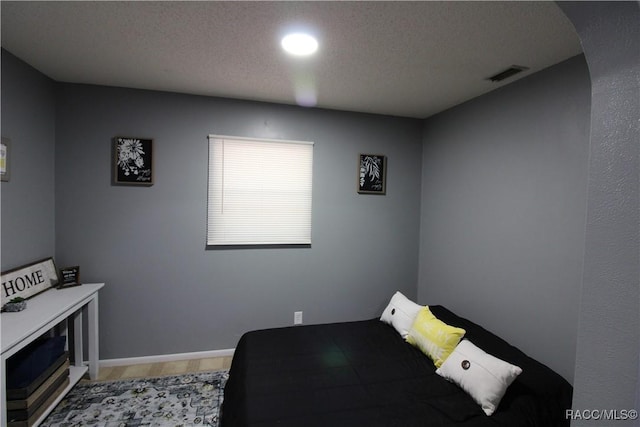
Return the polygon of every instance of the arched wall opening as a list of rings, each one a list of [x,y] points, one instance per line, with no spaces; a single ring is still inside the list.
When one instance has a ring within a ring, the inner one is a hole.
[[[558,2],[559,6],[575,27],[582,44],[592,83],[591,119],[584,258],[575,369],[573,409],[638,409],[640,397],[640,164],[640,3],[636,1],[622,2]],[[597,425],[601,427],[626,424],[619,420],[572,420],[572,426]],[[626,420],[632,425],[640,425],[639,421]]]

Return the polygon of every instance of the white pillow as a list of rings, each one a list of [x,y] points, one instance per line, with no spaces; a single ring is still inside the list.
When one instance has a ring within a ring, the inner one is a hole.
[[[404,296],[401,292],[397,291],[391,299],[388,305],[383,312],[380,320],[393,326],[400,335],[404,338],[406,338],[417,314],[424,306],[419,305]]]
[[[444,362],[441,367],[436,370],[437,374],[455,383],[464,390],[479,404],[487,415],[491,416],[498,406],[508,387],[523,370],[519,367],[511,364],[487,353],[473,344],[467,339],[463,339]]]

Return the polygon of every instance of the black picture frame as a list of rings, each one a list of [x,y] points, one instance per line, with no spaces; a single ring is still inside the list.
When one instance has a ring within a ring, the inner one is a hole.
[[[151,186],[154,182],[153,167],[153,139],[149,139],[133,137],[115,137],[113,143],[113,185]]]
[[[62,288],[76,286],[80,286],[80,267],[78,266],[69,267],[61,268],[59,274],[59,281],[58,288]]]
[[[385,155],[376,154],[359,154],[358,163],[358,193],[363,194],[369,194],[386,195],[386,190],[387,159]]]
[[[11,140],[5,137],[1,137],[0,148],[0,181],[4,182],[8,182],[10,179],[10,169],[11,163],[10,159],[11,153]]]

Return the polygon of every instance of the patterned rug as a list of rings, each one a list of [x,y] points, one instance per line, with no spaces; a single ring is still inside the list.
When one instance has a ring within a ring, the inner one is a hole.
[[[41,425],[47,427],[77,427],[84,426],[107,427],[121,427],[156,426],[161,427],[218,426],[219,412],[223,397],[224,387],[228,377],[228,371],[216,371],[174,376],[103,382],[83,383],[76,385]]]

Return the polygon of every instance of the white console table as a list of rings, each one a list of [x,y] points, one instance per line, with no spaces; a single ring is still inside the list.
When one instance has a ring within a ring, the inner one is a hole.
[[[67,393],[84,375],[88,371],[91,379],[97,378],[99,366],[98,352],[99,348],[98,331],[98,292],[105,284],[85,284],[78,286],[60,289],[51,289],[39,294],[28,300],[26,310],[15,313],[2,313],[0,319],[1,328],[0,403],[0,426],[4,427],[7,423],[7,414],[5,405],[6,393],[6,360],[33,341],[61,323],[66,331],[66,320],[70,318],[73,322],[74,338],[74,363],[70,368],[70,384],[65,390],[34,424],[39,425]],[[83,362],[83,332],[82,309],[87,306],[88,324],[88,368]]]

